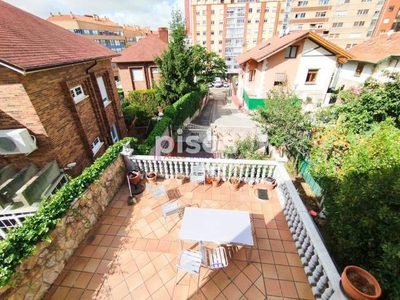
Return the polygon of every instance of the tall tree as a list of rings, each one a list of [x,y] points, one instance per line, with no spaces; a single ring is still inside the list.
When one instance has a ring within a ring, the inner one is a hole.
[[[284,151],[288,151],[292,154],[297,156],[299,154],[306,156],[310,149],[311,148],[310,137],[311,124],[307,115],[302,113],[302,108],[301,99],[297,98],[293,92],[285,87],[278,87],[278,88],[270,90],[265,101],[265,108],[260,108],[256,110],[253,116],[253,120],[257,122],[261,125],[264,132],[268,134],[269,141],[280,150],[282,156]]]
[[[179,10],[172,10],[172,20],[170,23],[171,39],[167,49],[160,56],[155,58],[155,62],[162,73],[156,89],[159,100],[166,100],[167,103],[172,104],[178,100],[182,96],[195,89],[196,85],[194,81],[195,75],[194,66],[192,62],[192,49],[186,45],[186,34],[185,23],[181,13]]]
[[[193,58],[194,70],[197,77],[197,82],[202,83],[212,82],[216,77],[226,77],[226,64],[224,60],[217,53],[213,52],[208,52],[203,46],[197,45],[192,46],[193,52]]]

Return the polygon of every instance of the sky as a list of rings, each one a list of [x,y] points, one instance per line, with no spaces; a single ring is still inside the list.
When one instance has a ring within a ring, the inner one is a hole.
[[[50,13],[57,14],[68,14],[71,12],[78,15],[89,14],[96,14],[102,17],[107,16],[110,20],[121,24],[137,25],[141,27],[149,26],[151,30],[155,30],[159,27],[168,27],[170,22],[172,9],[178,8],[184,16],[184,0],[133,0],[129,1],[125,0],[98,0],[94,1],[74,0],[4,0],[8,3],[34,15],[46,19],[50,16]]]

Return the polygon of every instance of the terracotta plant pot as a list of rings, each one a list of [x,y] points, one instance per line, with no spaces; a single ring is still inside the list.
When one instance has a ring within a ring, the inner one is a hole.
[[[212,184],[212,178],[208,176],[205,178],[206,185],[207,184]]]
[[[185,181],[185,177],[184,175],[179,173],[180,174],[177,174],[175,178],[176,178],[178,185],[183,185],[184,181]]]
[[[344,292],[350,297],[355,300],[367,300],[378,299],[381,295],[382,291],[380,286],[377,280],[370,273],[363,269],[359,267],[350,265],[346,267],[342,273],[341,277],[341,281]]]
[[[215,187],[219,187],[221,184],[221,178],[219,177],[214,177],[212,180],[212,185]]]
[[[138,171],[132,171],[128,173],[129,180],[131,184],[135,184],[139,183],[141,179],[140,176],[140,172]]]
[[[229,180],[230,185],[231,189],[236,190],[238,190],[240,185],[240,179],[239,179],[235,177],[231,177]]]
[[[157,175],[156,173],[151,171],[152,172],[147,172],[146,174],[146,178],[148,181],[149,182],[156,182],[157,180]]]

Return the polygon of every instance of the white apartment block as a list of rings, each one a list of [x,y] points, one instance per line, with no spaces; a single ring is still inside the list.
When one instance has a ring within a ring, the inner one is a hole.
[[[193,44],[203,45],[209,51],[213,51],[220,54],[226,61],[229,73],[238,73],[239,69],[235,57],[265,40],[286,31],[303,30],[312,30],[336,44],[347,49],[368,39],[372,36],[374,30],[385,0],[274,0],[270,1],[264,0],[185,0],[185,16],[188,33]]]

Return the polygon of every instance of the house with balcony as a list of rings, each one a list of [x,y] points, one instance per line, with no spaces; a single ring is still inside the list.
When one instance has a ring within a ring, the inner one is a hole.
[[[367,78],[371,77],[381,82],[386,82],[390,79],[383,73],[388,72],[400,72],[400,32],[393,32],[393,31],[372,38],[348,50],[348,51],[353,57],[345,64],[338,67],[337,75],[338,79],[336,85],[335,83],[336,88],[343,88],[347,89],[353,86],[358,86],[364,83]]]
[[[111,67],[111,59],[118,54],[103,46],[1,1],[0,8],[0,86],[0,206],[5,214],[16,213],[14,209],[35,211],[42,196],[47,195],[65,181],[65,172],[72,176],[79,174],[90,165],[111,145],[126,135],[126,129]],[[36,185],[35,191],[23,192]],[[5,224],[1,223],[0,230]]]
[[[251,110],[264,105],[264,100],[268,91],[279,85],[284,85],[292,89],[297,95],[300,98],[315,106],[327,104],[329,101],[328,89],[331,85],[335,71],[336,65],[345,63],[352,55],[333,43],[325,39],[319,35],[311,31],[296,31],[278,35],[259,44],[255,47],[236,57],[240,67],[237,96],[242,106],[247,110]]]
[[[158,68],[154,62],[154,58],[161,55],[163,51],[167,49],[168,45],[168,32],[167,28],[159,28],[159,35],[149,35],[129,47],[121,52],[121,56],[112,58],[112,62],[116,64],[119,72],[122,87],[125,95],[128,95],[129,91],[150,89],[154,87],[154,82],[157,82],[160,74]]]

